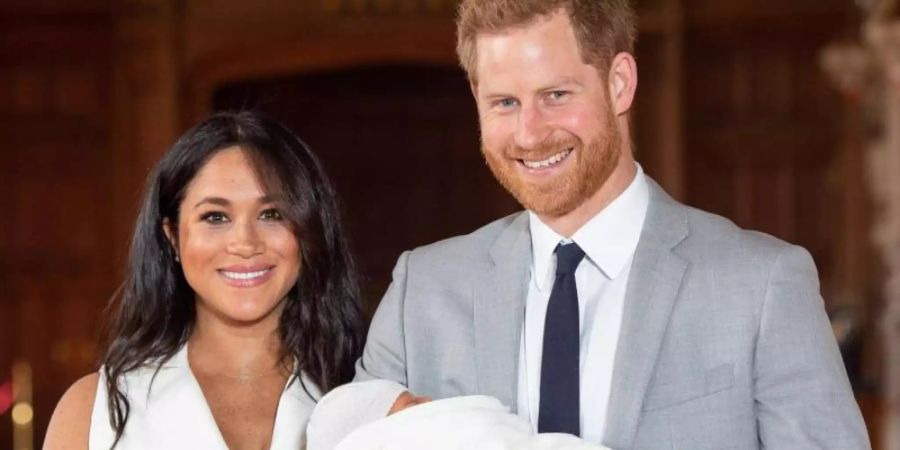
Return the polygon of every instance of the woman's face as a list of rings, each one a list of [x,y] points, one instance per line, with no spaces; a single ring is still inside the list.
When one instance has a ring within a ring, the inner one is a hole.
[[[277,323],[285,296],[297,281],[301,267],[299,245],[288,221],[282,217],[276,204],[276,198],[268,197],[256,176],[247,155],[238,147],[230,147],[217,152],[199,172],[188,187],[179,213],[176,245],[185,278],[196,294],[198,314],[210,314],[226,322],[234,324],[251,324],[269,320]],[[171,237],[171,230],[167,225],[166,232]]]

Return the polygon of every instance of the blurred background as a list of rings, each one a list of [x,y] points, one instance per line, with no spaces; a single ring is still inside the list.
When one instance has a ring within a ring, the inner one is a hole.
[[[363,274],[368,313],[372,313],[387,285],[394,262],[402,250],[470,230],[517,209],[516,203],[496,184],[480,157],[475,107],[454,54],[454,0],[1,0],[0,5],[0,429],[0,449],[38,449],[55,403],[73,381],[96,368],[105,306],[122,279],[125,256],[144,180],[151,166],[185,129],[218,108],[251,108],[264,111],[289,124],[322,158],[342,197],[346,222]],[[639,0],[640,34],[637,56],[641,78],[634,118],[638,157],[645,170],[679,200],[806,247],[818,263],[824,298],[876,449],[900,450],[898,393],[900,348],[900,19],[896,0]]]

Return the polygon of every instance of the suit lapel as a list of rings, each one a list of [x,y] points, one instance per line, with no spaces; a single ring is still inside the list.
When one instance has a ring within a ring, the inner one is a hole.
[[[524,319],[525,290],[531,251],[531,242],[529,233],[527,213],[520,213],[500,235],[489,250],[494,266],[480,274],[474,293],[474,324],[478,389],[480,393],[495,396],[515,412],[517,404],[517,384],[521,329]]]
[[[634,256],[626,293],[622,325],[615,361],[604,442],[606,446],[614,448],[631,448],[634,440],[644,397],[653,373],[658,354],[665,336],[670,315],[678,295],[687,264],[685,260],[673,252],[673,248],[688,235],[687,217],[683,206],[675,202],[654,182],[648,178],[650,197],[645,224]]]

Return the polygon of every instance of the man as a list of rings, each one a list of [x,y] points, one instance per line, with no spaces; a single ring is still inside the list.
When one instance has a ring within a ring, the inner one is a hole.
[[[728,220],[676,203],[634,163],[628,117],[638,80],[633,51],[635,15],[626,0],[463,0],[458,21],[458,52],[478,107],[483,154],[494,175],[528,211],[503,218],[469,234],[403,253],[395,269],[394,279],[373,320],[367,345],[358,366],[358,379],[387,378],[407,386],[411,392],[436,398],[473,394],[493,395],[544,432],[568,432],[615,449],[831,448],[844,450],[869,448],[865,427],[855,402],[821,300],[814,263],[806,251],[763,234],[741,230]],[[408,395],[397,403],[421,401]]]

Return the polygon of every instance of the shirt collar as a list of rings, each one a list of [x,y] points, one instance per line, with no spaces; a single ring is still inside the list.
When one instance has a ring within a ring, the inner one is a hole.
[[[586,253],[586,259],[598,267],[607,278],[612,279],[616,278],[630,261],[635,251],[643,226],[649,200],[649,190],[645,175],[640,165],[636,164],[637,168],[636,176],[625,190],[605,208],[593,217],[573,234],[571,239],[564,238],[542,222],[534,212],[529,211],[529,219],[533,251],[532,276],[540,292],[552,285],[551,270],[555,270],[554,250],[561,241],[566,243],[574,241]]]

